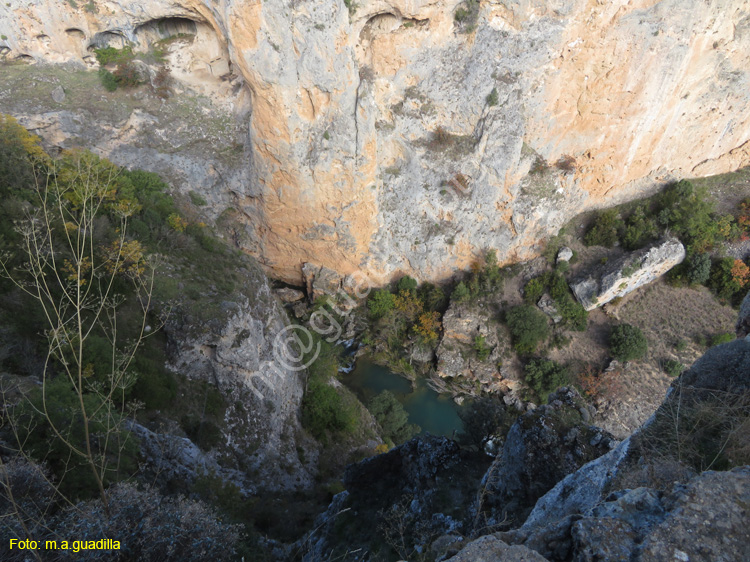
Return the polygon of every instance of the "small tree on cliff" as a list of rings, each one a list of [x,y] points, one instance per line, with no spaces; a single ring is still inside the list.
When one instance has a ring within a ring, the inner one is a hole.
[[[10,280],[20,296],[40,309],[45,326],[46,352],[41,376],[42,386],[14,408],[7,419],[18,440],[19,454],[56,464],[56,492],[83,496],[92,485],[107,508],[106,483],[122,474],[122,453],[133,445],[123,425],[130,410],[124,393],[137,379],[130,366],[141,342],[147,335],[147,315],[150,308],[154,273],[139,242],[127,236],[128,219],[139,207],[136,199],[118,192],[118,167],[87,152],[68,152],[58,161],[41,162],[36,173],[36,186],[31,189],[25,218],[16,222],[17,250],[0,255],[0,274]],[[128,318],[127,325],[136,327],[125,340],[121,306],[127,293],[139,304],[140,319]],[[75,486],[64,488],[66,481],[79,482]]]

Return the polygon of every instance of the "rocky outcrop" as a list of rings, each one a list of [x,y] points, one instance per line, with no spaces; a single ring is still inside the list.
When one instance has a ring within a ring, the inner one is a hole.
[[[563,320],[562,316],[559,312],[557,307],[553,299],[546,292],[540,299],[537,303],[537,306],[548,316],[552,319],[555,324],[559,323]]]
[[[630,560],[639,562],[669,560],[692,560],[709,562],[715,560],[745,560],[750,554],[750,514],[746,508],[750,493],[750,469],[743,467],[727,472],[706,472],[693,478],[686,484],[677,484],[665,492],[650,488],[639,488],[618,491],[580,515],[551,520],[546,527],[537,529],[519,542],[552,560],[571,560],[575,562],[588,562],[594,560]],[[510,541],[517,540],[522,533],[500,533],[500,537]]]
[[[573,253],[572,249],[566,246],[562,246],[558,251],[556,258],[556,262],[558,265],[564,262],[569,262],[573,257]]]
[[[453,302],[442,317],[443,335],[436,351],[438,376],[447,379],[462,379],[473,385],[477,385],[476,391],[491,392],[506,392],[520,388],[520,382],[504,378],[501,363],[501,347],[497,331],[499,324],[492,318],[491,310]],[[486,356],[480,358],[476,344],[478,337],[484,338],[483,346],[487,351]]]
[[[305,298],[305,294],[301,291],[286,287],[278,288],[274,292],[282,302],[287,303],[292,303],[297,302]]]
[[[413,439],[385,453],[348,466],[344,479],[346,491],[336,495],[327,511],[316,520],[313,530],[298,545],[305,561],[316,562],[335,554],[353,553],[355,560],[367,560],[373,546],[385,542],[395,549],[403,559],[412,559],[408,554],[431,551],[435,554],[458,550],[471,525],[470,507],[475,497],[476,488],[489,462],[485,455],[468,453],[460,449],[456,442],[444,437],[425,436]]]
[[[304,369],[299,364],[294,350],[288,348],[290,339],[298,335],[294,326],[290,326],[281,305],[274,297],[269,283],[262,271],[248,260],[243,271],[243,286],[238,290],[234,300],[221,303],[223,313],[213,321],[196,325],[188,311],[174,313],[165,328],[169,341],[169,368],[193,380],[204,381],[218,389],[225,398],[226,405],[220,443],[211,453],[225,469],[242,471],[244,478],[243,486],[250,490],[294,490],[311,486],[317,450],[311,439],[305,436],[299,421],[299,411],[304,389]]]
[[[490,524],[509,520],[516,523],[523,521],[537,501],[541,497],[568,475],[575,472],[583,465],[610,451],[616,444],[611,435],[599,428],[587,425],[584,421],[590,416],[585,403],[574,389],[562,388],[550,396],[547,404],[523,415],[514,423],[507,435],[502,451],[488,471],[483,484],[486,498],[480,508],[487,512],[487,519]]]
[[[447,562],[494,562],[501,560],[504,562],[546,562],[547,559],[536,552],[523,546],[516,545],[510,546],[493,536],[488,535],[471,542],[456,555],[450,558]]]
[[[347,488],[364,490],[375,482],[398,482],[402,491],[418,493],[442,471],[450,468],[460,459],[458,443],[444,437],[422,438],[413,439],[389,452],[349,466],[344,477],[344,484]]]
[[[317,298],[323,296],[336,296],[341,287],[342,279],[335,271],[323,266],[319,266],[309,263],[302,264],[302,277],[310,300],[313,301]]]
[[[442,561],[521,560],[590,562],[594,560],[634,560],[639,562],[669,560],[744,560],[750,557],[750,468],[747,445],[748,394],[750,390],[750,342],[744,339],[713,347],[674,383],[662,405],[644,426],[619,444],[601,429],[587,425],[592,413],[574,390],[564,388],[551,395],[548,404],[519,416],[506,436],[502,451],[482,475],[468,501],[464,484],[482,466],[446,438],[419,438],[349,468],[345,482],[348,491],[338,495],[309,537],[308,561],[323,553],[350,552],[361,546],[362,560],[367,556],[373,536],[356,534],[377,513],[380,535],[404,559],[421,552]],[[675,428],[688,432],[707,427],[708,433],[679,435],[680,449],[673,448]],[[699,442],[697,462],[689,453],[691,442]],[[345,540],[345,547],[335,538],[334,525]],[[705,470],[722,464],[726,471]],[[450,489],[449,502],[441,501]],[[703,418],[691,418],[696,410]],[[394,531],[389,540],[385,529]],[[446,505],[462,506],[452,511]]]
[[[520,528],[500,535],[505,542],[526,545],[552,560],[586,561],[600,559],[649,560],[679,559],[688,560],[742,559],[746,558],[748,517],[746,491],[750,471],[746,466],[725,472],[707,472],[697,475],[693,467],[708,467],[717,464],[731,466],[748,462],[746,438],[740,437],[747,422],[747,398],[750,387],[750,341],[736,340],[710,349],[674,382],[664,402],[644,426],[610,452],[585,465],[559,482],[539,500]],[[635,483],[641,487],[627,488],[623,483]],[[675,439],[683,445],[681,449],[674,449]],[[711,491],[717,489],[715,504]],[[690,448],[700,442],[698,449]],[[674,435],[676,427],[681,433]]]
[[[740,311],[736,327],[736,334],[738,338],[747,337],[750,333],[750,293],[743,300],[741,304]]]
[[[684,260],[686,253],[685,248],[679,240],[671,238],[624,256],[611,264],[606,264],[598,270],[572,282],[570,286],[578,301],[583,305],[586,310],[590,310],[607,303],[615,298],[624,296],[634,290],[651,282]]]
[[[561,0],[551,3],[501,1],[477,4],[476,25],[455,20],[458,1],[408,3],[398,0],[349,5],[336,0],[299,4],[264,3],[253,0],[186,0],[59,2],[31,1],[0,4],[0,57],[21,63],[74,62],[82,69],[96,66],[92,48],[131,44],[140,52],[152,50],[157,40],[169,39],[167,58],[178,89],[208,96],[213,104],[184,107],[175,113],[192,124],[186,129],[160,115],[183,100],[180,94],[164,103],[144,90],[109,95],[97,89],[95,72],[70,82],[42,82],[27,74],[25,89],[5,79],[26,67],[5,68],[0,108],[18,116],[53,144],[94,146],[117,163],[146,167],[176,178],[175,186],[198,190],[211,203],[203,210],[211,221],[231,219],[230,236],[278,277],[300,284],[302,262],[315,263],[345,275],[361,269],[380,282],[404,272],[421,279],[439,279],[470,265],[484,248],[499,248],[501,262],[522,260],[539,251],[539,242],[580,211],[635,197],[671,179],[727,171],[750,163],[750,95],[745,85],[750,54],[749,15],[745,1],[625,0],[592,4],[587,0]],[[181,139],[196,132],[207,141],[194,159],[180,156],[194,145]],[[210,133],[201,121],[211,121],[222,110],[230,117]],[[29,105],[25,90],[46,92],[44,103]],[[137,106],[151,95],[159,108],[145,111]],[[116,108],[123,115],[112,120],[101,115]]]

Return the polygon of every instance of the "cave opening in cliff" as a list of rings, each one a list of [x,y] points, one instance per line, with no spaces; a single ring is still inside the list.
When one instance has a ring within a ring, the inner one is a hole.
[[[65,30],[65,33],[72,38],[73,38],[81,40],[85,40],[86,36],[85,32],[82,30],[78,28],[69,28]]]
[[[198,33],[198,27],[199,23],[191,19],[178,17],[167,17],[150,20],[136,27],[134,31],[135,38],[138,43],[142,45],[147,45],[158,41],[175,37],[195,37]]]
[[[93,52],[96,49],[111,47],[121,49],[129,45],[129,42],[123,33],[117,30],[111,30],[107,31],[101,32],[95,34],[91,43],[88,47],[88,50]]]

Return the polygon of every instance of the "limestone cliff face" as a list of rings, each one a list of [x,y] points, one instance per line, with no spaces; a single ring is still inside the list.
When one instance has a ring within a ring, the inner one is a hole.
[[[455,11],[466,7],[453,0],[373,0],[352,3],[353,13],[339,0],[287,2],[182,0],[59,2],[17,0],[0,6],[1,56],[12,60],[94,63],[90,47],[131,42],[144,51],[156,38],[186,30],[197,37],[190,48],[171,45],[170,63],[177,79],[204,93],[249,129],[239,136],[241,156],[216,184],[213,219],[232,206],[245,231],[240,244],[258,257],[269,271],[289,281],[300,281],[303,261],[325,266],[345,274],[361,269],[382,281],[401,271],[423,279],[443,277],[470,263],[481,249],[497,248],[503,261],[525,259],[537,251],[540,240],[577,212],[637,195],[670,178],[718,173],[750,163],[750,90],[747,85],[750,51],[750,10],[744,0],[613,0],[490,0],[480,3],[477,25],[454,20]],[[127,138],[101,147],[115,154]]]
[[[304,433],[299,420],[299,410],[305,383],[304,371],[299,365],[294,351],[287,347],[289,337],[295,333],[263,272],[249,258],[241,271],[244,284],[230,300],[221,302],[221,312],[216,319],[206,322],[198,322],[189,310],[175,310],[164,328],[169,340],[169,368],[195,381],[204,381],[220,391],[226,402],[220,436],[208,455],[210,462],[206,463],[202,458],[192,463],[193,474],[213,470],[224,477],[233,478],[248,490],[292,490],[305,489],[311,487],[318,446]],[[175,449],[179,458],[191,455],[191,448],[181,443]],[[167,462],[152,452],[160,469]]]

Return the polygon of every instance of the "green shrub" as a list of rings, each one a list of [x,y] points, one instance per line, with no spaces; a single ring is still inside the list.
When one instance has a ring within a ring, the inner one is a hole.
[[[95,56],[100,65],[104,66],[111,63],[119,63],[131,60],[134,55],[131,47],[127,46],[122,49],[118,49],[113,47],[106,47],[94,50]]]
[[[492,107],[497,105],[499,100],[498,95],[497,88],[493,87],[492,91],[487,95],[486,100],[488,106]]]
[[[581,304],[576,301],[571,294],[567,283],[562,275],[556,270],[545,275],[546,282],[550,292],[550,295],[555,302],[558,312],[562,317],[566,326],[577,331],[585,331],[587,327],[588,313]]]
[[[622,236],[622,244],[625,249],[631,251],[639,249],[655,239],[658,235],[658,230],[656,222],[647,212],[647,208],[643,205],[639,205],[626,220]]]
[[[746,274],[747,268],[743,261],[728,257],[716,261],[713,265],[709,279],[708,285],[716,294],[721,299],[728,301],[734,305],[739,304],[744,295],[747,284],[747,279]]]
[[[526,382],[534,391],[542,403],[546,402],[549,394],[558,388],[569,384],[569,374],[567,368],[551,360],[545,359],[532,359],[524,368],[524,378]]]
[[[735,340],[736,338],[735,334],[731,333],[721,333],[723,334],[718,334],[711,338],[710,346],[715,346],[730,342]]]
[[[456,285],[451,295],[451,300],[459,303],[468,301],[471,297],[471,293],[464,282],[462,281]]]
[[[370,402],[368,408],[383,430],[383,437],[395,444],[399,444],[409,439],[420,432],[421,428],[417,425],[408,423],[408,414],[392,392],[385,390],[373,398]]]
[[[92,445],[98,458],[118,458],[120,462],[109,466],[103,477],[105,486],[131,476],[137,470],[138,454],[138,443],[134,436],[125,430],[115,431],[108,424],[113,419],[100,416],[91,418],[86,428],[82,422],[80,400],[84,400],[85,410],[92,413],[108,406],[94,393],[80,395],[74,391],[65,375],[49,380],[46,384],[43,400],[41,387],[34,387],[28,394],[28,401],[21,401],[13,406],[7,405],[6,415],[12,415],[17,424],[19,443],[23,443],[23,453],[38,462],[44,462],[54,475],[63,476],[55,485],[66,498],[83,499],[96,495],[97,485],[87,464],[80,457],[71,454],[69,443],[83,444],[86,429],[96,435],[105,435],[107,439],[93,439]]]
[[[199,207],[207,205],[207,200],[197,192],[192,189],[189,193],[190,199],[193,205]]]
[[[443,311],[447,304],[447,299],[445,293],[440,287],[430,283],[425,283],[418,289],[418,297],[428,311]]]
[[[18,123],[16,119],[8,115],[0,114],[0,194],[3,198],[3,204],[0,208],[0,215],[4,215],[10,210],[12,198],[27,199],[33,195],[29,188],[34,185],[35,178],[34,174],[35,170],[44,160],[46,155],[40,145],[39,137],[30,133]],[[15,215],[8,213],[8,219],[7,223],[10,227],[7,231],[2,232],[4,239],[9,240],[15,237],[15,232],[12,226],[12,221],[23,216],[23,210],[19,207]]]
[[[547,317],[535,307],[531,305],[521,305],[513,308],[507,313],[507,321],[514,343],[514,348],[520,353],[526,354],[533,353],[537,348],[540,342],[546,340],[549,334],[549,327],[547,321]]]
[[[686,275],[687,279],[690,284],[698,284],[703,285],[709,280],[711,271],[711,259],[709,253],[700,253],[691,255],[688,259],[686,266]]]
[[[618,230],[623,226],[623,222],[619,218],[617,210],[613,209],[608,209],[599,213],[584,237],[584,243],[588,246],[598,246],[613,247],[618,241]]]
[[[669,359],[664,363],[663,368],[665,373],[672,377],[676,377],[680,375],[684,371],[685,367],[682,363],[678,361],[673,359]]]
[[[640,329],[629,324],[620,324],[613,329],[610,339],[610,350],[613,357],[618,360],[625,362],[639,359],[645,356],[647,349],[647,341],[644,335]]]
[[[398,280],[397,287],[397,294],[403,291],[412,293],[416,293],[417,288],[418,284],[416,280],[409,276],[405,276]]]
[[[486,338],[482,335],[477,335],[474,340],[474,350],[479,361],[483,361],[487,359],[490,354],[492,350],[486,343]]]
[[[696,189],[688,180],[682,180],[670,186],[657,198],[658,220],[661,225],[668,228],[684,242],[690,252],[702,253],[711,248],[716,242],[725,238],[731,233],[731,222],[725,217],[717,217],[714,212],[714,204],[706,198],[706,188]]]
[[[546,288],[545,278],[541,277],[536,277],[529,280],[524,287],[523,294],[524,301],[529,304],[533,304],[537,303],[544,293]]]
[[[455,287],[451,297],[452,302],[466,302],[474,300],[482,296],[488,296],[494,294],[502,289],[504,281],[503,273],[498,264],[496,251],[493,249],[486,252],[484,256],[483,262],[474,263],[472,266],[472,271],[466,280],[458,283]]]
[[[302,425],[317,439],[326,442],[328,432],[346,431],[351,430],[356,426],[356,414],[351,407],[347,407],[335,388],[316,378],[309,381],[307,390],[302,403]]]
[[[575,301],[570,295],[567,295],[555,301],[558,312],[563,318],[565,325],[574,330],[582,332],[586,330],[588,323],[588,313],[582,305]]]
[[[107,91],[112,92],[116,90],[118,86],[117,78],[110,72],[104,68],[100,68],[98,72],[99,77],[102,84]]]
[[[386,289],[377,289],[368,300],[368,307],[371,317],[375,319],[383,318],[393,310],[395,306],[395,295]]]

